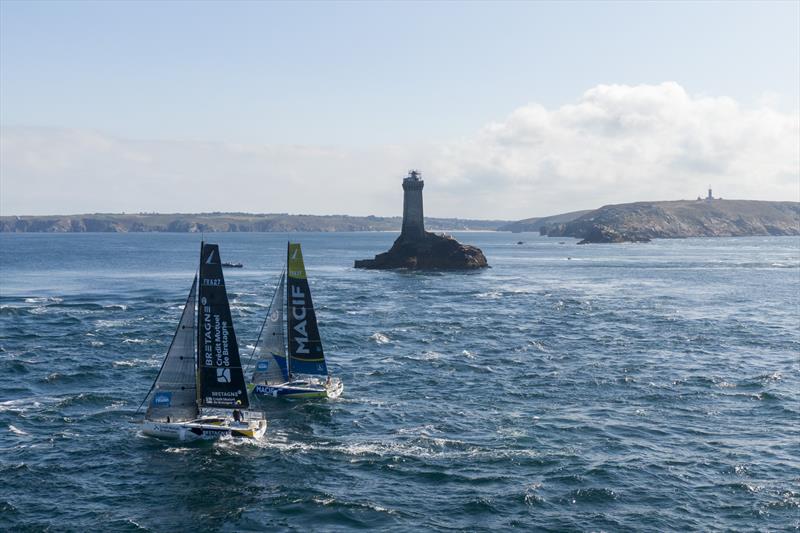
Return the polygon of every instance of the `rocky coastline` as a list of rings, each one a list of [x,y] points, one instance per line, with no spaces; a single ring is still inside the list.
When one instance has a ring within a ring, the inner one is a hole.
[[[600,243],[646,242],[652,239],[701,237],[774,236],[800,235],[800,202],[781,202],[713,199],[709,200],[642,202],[604,206],[567,222],[542,224],[539,228],[540,234],[552,237],[571,237],[581,239],[579,244]]]
[[[401,229],[402,217],[391,217],[332,215],[256,214],[238,213],[159,214],[155,213],[128,214],[99,214],[36,216],[0,216],[0,232],[23,233],[112,233],[157,232],[189,233],[242,232],[298,232],[383,231],[396,231]],[[501,221],[457,219],[453,218],[430,218],[425,221],[429,226],[442,231],[494,230],[505,222]]]

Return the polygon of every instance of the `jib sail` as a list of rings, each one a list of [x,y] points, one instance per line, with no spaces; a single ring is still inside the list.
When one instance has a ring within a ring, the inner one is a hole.
[[[288,378],[283,316],[285,304],[284,298],[285,284],[285,273],[283,273],[275,293],[254,349],[254,356],[256,363],[252,378],[252,382],[256,384],[265,384],[272,385],[286,382]]]
[[[179,324],[155,382],[146,399],[147,407],[145,418],[149,420],[166,420],[167,416],[172,420],[190,420],[197,417],[198,411],[196,392],[196,367],[194,353],[195,325],[195,306],[197,290],[197,276],[195,276],[190,292],[183,310]]]
[[[201,256],[199,282],[198,321],[198,365],[200,392],[199,397],[201,405],[208,407],[230,408],[235,409],[249,406],[243,373],[226,290],[218,245],[202,243],[201,248]]]
[[[324,354],[303,260],[301,248],[299,243],[288,243],[287,272],[287,322],[289,366],[290,375],[297,374],[327,375],[328,371],[324,358]]]

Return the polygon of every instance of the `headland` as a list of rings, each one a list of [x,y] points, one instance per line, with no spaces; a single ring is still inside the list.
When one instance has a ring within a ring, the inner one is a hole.
[[[652,239],[703,237],[776,236],[800,235],[800,202],[755,201],[747,200],[725,200],[714,198],[653,202],[639,202],[604,206],[596,210],[525,220],[503,226],[498,229],[510,231],[537,231],[542,235],[553,237],[571,237],[582,239],[579,244],[596,243],[646,242]]]

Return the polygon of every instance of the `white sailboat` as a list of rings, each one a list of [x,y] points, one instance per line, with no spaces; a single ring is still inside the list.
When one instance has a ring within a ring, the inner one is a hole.
[[[262,413],[246,411],[249,403],[224,281],[218,245],[201,243],[200,275],[195,277],[177,329],[158,375],[142,404],[147,406],[142,426],[144,435],[188,441],[201,439],[208,440],[226,436],[261,439],[266,430],[266,421]]]
[[[310,398],[336,398],[342,394],[344,386],[341,379],[331,376],[328,371],[307,278],[300,243],[289,243],[287,251],[287,268],[282,274],[253,352],[253,357],[256,361],[249,388],[253,397]]]

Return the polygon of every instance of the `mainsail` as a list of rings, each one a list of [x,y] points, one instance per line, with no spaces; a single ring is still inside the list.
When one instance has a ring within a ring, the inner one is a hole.
[[[196,370],[194,353],[195,317],[195,308],[197,284],[197,276],[195,276],[190,292],[183,310],[179,324],[155,382],[145,401],[148,406],[144,417],[149,420],[165,420],[168,416],[172,420],[190,420],[196,418],[198,413],[196,398]]]
[[[278,287],[275,293],[254,349],[254,356],[256,363],[252,378],[252,382],[256,384],[266,384],[271,385],[283,383],[288,380],[288,376],[285,341],[283,320],[285,280],[285,273],[282,273]]]
[[[300,245],[299,243],[288,243],[287,272],[287,323],[289,366],[290,374],[328,375],[328,370],[326,365],[316,317],[311,297]]]
[[[199,274],[198,335],[197,359],[199,372],[198,381],[200,388],[198,396],[201,405],[208,407],[235,408],[245,408],[249,405],[242,368],[225,285],[218,245],[202,243],[201,248],[201,258]]]

